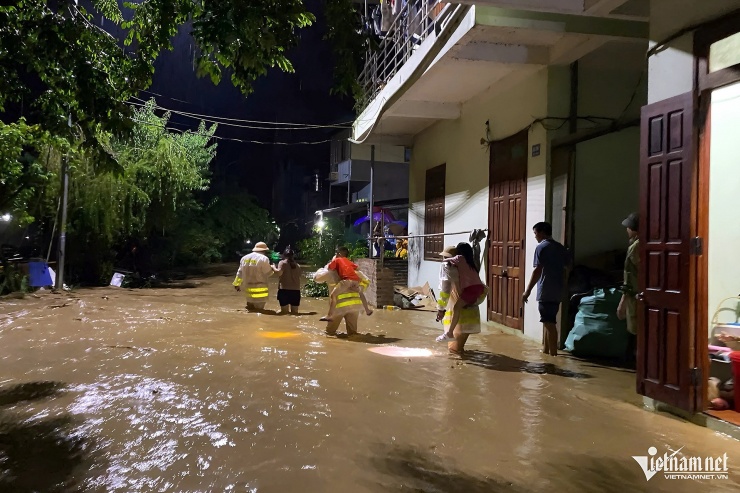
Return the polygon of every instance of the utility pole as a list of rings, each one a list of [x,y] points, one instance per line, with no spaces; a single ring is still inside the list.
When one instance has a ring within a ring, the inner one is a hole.
[[[66,241],[66,229],[69,179],[68,172],[68,161],[69,153],[67,153],[62,161],[61,176],[61,205],[59,213],[59,228],[58,251],[58,260],[56,280],[56,290],[64,290],[64,275],[65,263]],[[72,128],[71,113],[68,118],[68,126]]]
[[[373,211],[374,207],[374,179],[375,157],[375,145],[371,145],[370,175],[369,209],[369,225],[370,231],[369,254],[369,258],[373,259],[374,245],[374,215]]]

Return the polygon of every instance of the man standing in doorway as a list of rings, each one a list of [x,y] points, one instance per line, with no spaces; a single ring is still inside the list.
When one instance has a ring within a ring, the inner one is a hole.
[[[622,287],[623,294],[616,313],[621,320],[627,320],[627,331],[635,337],[637,334],[637,322],[636,295],[639,291],[638,278],[638,273],[640,261],[639,250],[639,239],[638,235],[639,225],[639,215],[636,213],[632,213],[621,223],[626,229],[629,242],[624,268],[624,283]]]
[[[237,292],[243,289],[247,300],[246,306],[247,310],[260,312],[263,311],[269,296],[268,278],[274,273],[268,257],[269,249],[264,242],[258,242],[251,253],[242,258],[233,284]]]
[[[557,316],[562,299],[566,275],[566,270],[570,264],[570,255],[566,248],[552,238],[552,225],[546,222],[541,222],[534,225],[533,229],[534,235],[538,243],[534,257],[534,271],[522,299],[526,303],[536,283],[537,286],[537,297],[539,312],[544,328],[544,347],[543,352],[552,356],[557,356],[558,343]]]

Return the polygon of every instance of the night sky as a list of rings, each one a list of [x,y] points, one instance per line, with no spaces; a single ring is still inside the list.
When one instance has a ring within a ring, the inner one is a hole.
[[[331,124],[351,121],[354,117],[351,100],[329,95],[333,84],[333,58],[330,44],[323,40],[326,31],[322,0],[303,0],[318,19],[312,27],[302,30],[299,45],[290,52],[289,57],[295,67],[295,74],[286,74],[277,69],[270,70],[268,75],[255,83],[255,92],[246,97],[233,87],[227,75],[217,87],[207,78],[196,77],[193,61],[194,43],[185,26],[173,41],[174,51],[162,53],[157,61],[153,84],[148,93],[141,93],[141,99],[149,99],[155,92],[158,105],[177,110],[223,117],[264,121],[319,124]],[[296,175],[294,182],[309,183],[315,169],[324,177],[328,171],[329,144],[283,146],[254,144],[219,140],[216,160],[211,167],[218,173],[214,178],[214,187],[225,180],[230,183],[236,182],[247,192],[257,197],[261,205],[273,210],[273,195],[283,195],[285,186],[273,185],[274,170],[281,165],[291,174]],[[224,137],[274,142],[318,141],[328,139],[336,129],[271,131],[237,128],[220,125],[215,135]],[[179,128],[196,127],[198,121],[173,114],[172,122]],[[288,210],[274,212],[283,222],[292,218],[286,216],[295,215],[298,204]],[[292,195],[274,200],[277,206],[297,199],[294,185]]]

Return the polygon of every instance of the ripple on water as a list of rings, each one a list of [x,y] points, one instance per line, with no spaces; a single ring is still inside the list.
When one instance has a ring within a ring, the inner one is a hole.
[[[90,486],[104,488],[108,491],[168,491],[172,485],[167,487],[163,472],[172,470],[198,472],[210,467],[210,458],[207,454],[209,446],[213,450],[234,445],[232,438],[218,423],[209,421],[204,412],[224,410],[228,404],[231,395],[227,392],[219,392],[207,401],[189,394],[187,388],[168,381],[128,374],[103,379],[93,384],[74,386],[71,391],[80,393],[69,407],[70,414],[87,418],[80,432],[98,438],[99,445],[96,453],[102,460],[97,471],[94,467],[89,482]],[[196,447],[200,454],[196,457],[191,454]]]

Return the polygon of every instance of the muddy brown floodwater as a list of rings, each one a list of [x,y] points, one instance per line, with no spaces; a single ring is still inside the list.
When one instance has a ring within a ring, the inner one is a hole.
[[[246,314],[242,297],[232,289],[230,273],[199,279],[195,288],[138,290],[107,288],[0,301],[0,491],[169,492],[513,492],[544,492],[739,491],[740,448],[737,441],[683,421],[640,409],[632,372],[569,359],[542,357],[538,346],[490,328],[471,338],[469,360],[448,357],[445,346],[433,342],[440,329],[431,312],[381,311],[360,319],[360,331],[371,334],[353,340],[326,337],[316,314],[297,317]],[[730,479],[699,482],[653,477],[649,482],[632,456],[646,455],[651,446],[660,454],[681,449],[678,456],[729,456]],[[306,300],[300,311],[325,313],[326,301]],[[273,292],[269,308],[277,308]]]

